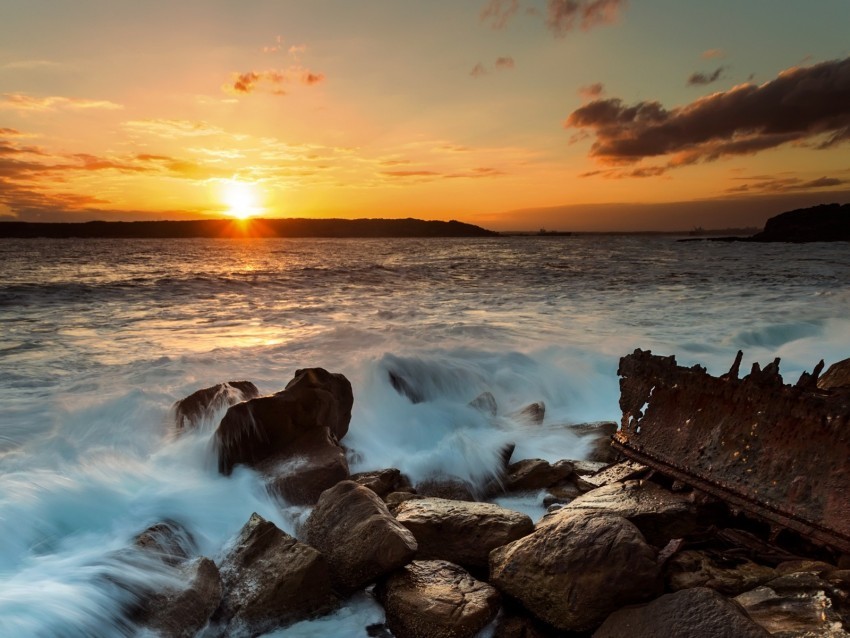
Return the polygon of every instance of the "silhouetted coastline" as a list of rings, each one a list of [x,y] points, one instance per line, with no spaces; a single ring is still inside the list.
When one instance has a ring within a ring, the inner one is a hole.
[[[697,237],[679,240],[686,241],[759,242],[757,243],[772,242],[801,243],[816,242],[850,241],[850,204],[831,203],[785,212],[768,219],[762,231],[749,237],[728,236],[707,238]]]
[[[402,219],[320,219],[286,218],[280,219],[161,221],[95,221],[76,223],[0,222],[0,238],[137,238],[141,239],[257,237],[268,238],[377,238],[400,237],[479,237],[498,236],[498,233],[474,225],[456,221],[433,221],[408,218]]]

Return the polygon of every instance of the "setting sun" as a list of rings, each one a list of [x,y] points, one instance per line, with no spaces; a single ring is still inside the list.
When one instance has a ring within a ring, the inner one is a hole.
[[[252,183],[235,180],[230,180],[224,183],[222,190],[222,200],[228,207],[226,214],[237,219],[246,219],[255,216],[263,210],[259,205],[259,197],[256,184]]]

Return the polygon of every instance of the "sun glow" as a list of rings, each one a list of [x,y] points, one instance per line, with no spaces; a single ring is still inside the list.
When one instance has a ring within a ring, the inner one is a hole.
[[[255,183],[233,180],[229,180],[223,183],[222,192],[222,202],[228,206],[226,214],[231,217],[238,219],[247,219],[255,216],[262,212],[262,208],[259,204],[259,194]]]

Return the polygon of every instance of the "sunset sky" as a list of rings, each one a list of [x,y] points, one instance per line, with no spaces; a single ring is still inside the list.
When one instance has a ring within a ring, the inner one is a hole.
[[[4,0],[0,8],[0,220],[83,221],[94,219],[180,219],[234,215],[277,217],[414,217],[468,221],[495,229],[617,230],[761,225],[768,216],[802,205],[850,201],[850,2],[846,0],[630,0],[180,0]]]

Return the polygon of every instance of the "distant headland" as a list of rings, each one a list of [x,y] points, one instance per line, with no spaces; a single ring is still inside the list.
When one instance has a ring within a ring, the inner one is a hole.
[[[781,242],[794,243],[850,241],[850,204],[831,203],[784,212],[768,219],[762,231],[748,237],[721,237],[684,239],[679,241],[697,241],[754,242]]]
[[[470,224],[457,221],[432,221],[409,218],[403,219],[310,219],[300,218],[233,220],[226,219],[179,221],[137,221],[133,222],[113,221],[93,221],[82,223],[0,222],[0,238],[127,238],[150,239],[181,238],[231,238],[235,237],[286,238],[379,238],[402,237],[422,238],[435,237],[479,237],[498,236],[498,233]]]

